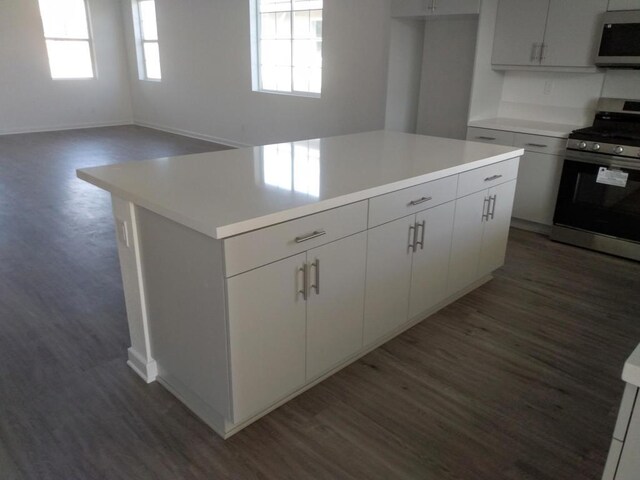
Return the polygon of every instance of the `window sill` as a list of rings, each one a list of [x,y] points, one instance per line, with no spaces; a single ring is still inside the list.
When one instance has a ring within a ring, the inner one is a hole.
[[[259,89],[252,90],[257,93],[270,94],[285,96],[294,97],[310,98],[315,99],[321,99],[321,93],[299,92],[288,92],[278,91]]]

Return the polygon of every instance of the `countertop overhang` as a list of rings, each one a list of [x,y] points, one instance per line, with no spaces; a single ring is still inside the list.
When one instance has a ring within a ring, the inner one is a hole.
[[[520,156],[524,153],[523,149],[466,141],[380,130],[363,133],[262,146],[125,163],[77,170],[78,177],[117,196],[211,237],[221,239],[344,205]]]

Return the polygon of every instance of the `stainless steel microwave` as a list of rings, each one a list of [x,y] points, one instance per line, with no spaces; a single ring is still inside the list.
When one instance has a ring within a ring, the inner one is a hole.
[[[640,11],[624,11],[608,12],[603,15],[603,23],[598,52],[596,58],[595,64],[599,66],[608,67],[633,68],[640,68]]]

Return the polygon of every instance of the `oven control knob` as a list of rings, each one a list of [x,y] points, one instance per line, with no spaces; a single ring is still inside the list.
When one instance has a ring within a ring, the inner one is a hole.
[[[624,152],[624,148],[621,146],[616,146],[614,149],[614,153],[618,154],[622,154]]]
[[[581,149],[586,149],[587,147],[587,143],[583,141],[579,143],[578,146]]]
[[[597,151],[599,151],[601,147],[600,144],[596,143],[595,142],[592,146],[592,150]]]

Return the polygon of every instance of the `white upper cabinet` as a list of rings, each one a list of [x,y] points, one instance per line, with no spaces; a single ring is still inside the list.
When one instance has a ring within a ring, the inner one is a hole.
[[[492,64],[498,68],[528,67],[567,68],[573,69],[594,68],[594,62],[597,39],[602,15],[607,10],[607,0],[501,0],[498,7],[492,59]]]
[[[479,14],[480,0],[392,0],[391,11],[393,17],[428,17],[446,15],[473,14]]]
[[[608,7],[608,11],[615,11],[636,10],[640,10],[640,0],[609,0]]]

